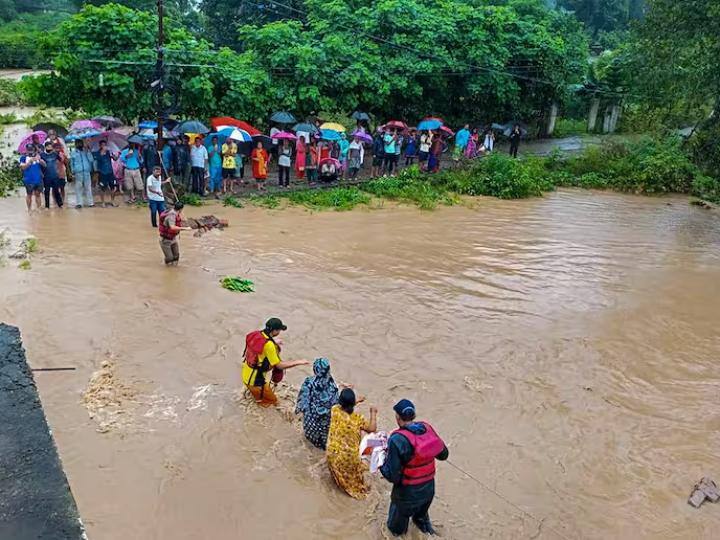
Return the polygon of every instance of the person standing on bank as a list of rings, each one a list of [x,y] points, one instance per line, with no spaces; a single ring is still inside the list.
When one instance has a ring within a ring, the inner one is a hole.
[[[26,155],[20,156],[20,166],[23,176],[23,182],[26,189],[26,204],[29,213],[32,209],[32,203],[33,195],[35,198],[37,211],[41,209],[41,193],[43,189],[43,174],[42,169],[44,162],[38,153],[35,145],[29,143],[26,147]]]
[[[136,144],[132,144],[120,153],[120,160],[124,166],[124,172],[123,176],[124,186],[129,195],[128,202],[132,203],[136,201],[136,190],[139,197],[142,197],[142,191],[143,185],[141,173],[142,157],[140,151]]]
[[[292,149],[288,141],[283,139],[282,145],[278,151],[278,165],[279,187],[289,187],[290,176]]]
[[[246,344],[242,369],[242,376],[243,382],[258,404],[263,407],[268,407],[276,404],[278,400],[269,382],[279,382],[282,378],[283,371],[294,367],[309,364],[307,360],[284,361],[280,360],[280,345],[276,340],[282,331],[288,330],[279,318],[272,318],[267,321],[263,330],[249,333],[246,337]]]
[[[188,231],[192,228],[182,226],[182,210],[184,206],[183,202],[179,201],[174,204],[173,208],[160,214],[159,232],[160,236],[160,244],[165,260],[165,264],[168,266],[172,265],[177,266],[180,256],[179,245],[177,237],[181,231]]]
[[[171,182],[170,178],[163,182],[161,178],[161,167],[157,164],[153,169],[152,174],[146,178],[146,189],[151,218],[151,226],[157,228],[158,226],[157,217],[166,211],[165,202],[165,198],[162,189],[162,184]]]
[[[386,459],[380,470],[382,475],[393,484],[387,525],[389,530],[396,536],[407,533],[410,518],[424,534],[435,534],[428,513],[435,494],[435,460],[447,460],[449,455],[446,445],[427,422],[416,421],[416,412],[414,404],[409,399],[402,399],[393,407],[399,428],[393,432],[388,440]]]
[[[192,192],[202,196],[206,194],[205,185],[205,178],[208,167],[209,157],[207,149],[204,145],[201,137],[197,136],[190,151],[192,187]]]
[[[521,134],[520,127],[517,125],[515,125],[509,137],[510,141],[510,148],[509,153],[511,157],[517,158],[517,155],[520,142]]]
[[[91,151],[85,148],[83,139],[79,139],[75,141],[75,148],[71,151],[70,156],[71,173],[73,178],[76,202],[76,209],[83,208],[83,201],[86,207],[94,207],[94,201],[92,189],[92,174],[95,167],[95,163],[93,155]]]
[[[58,167],[59,155],[55,150],[52,142],[45,141],[45,151],[39,154],[45,164],[43,167],[43,179],[45,206],[46,210],[50,208],[50,197],[51,191],[57,208],[63,208],[63,200],[60,193]]]
[[[114,173],[112,166],[112,161],[117,159],[117,156],[111,153],[107,147],[107,141],[101,140],[99,143],[99,149],[94,155],[99,176],[99,182],[101,201],[103,208],[108,204],[113,207],[117,206],[114,201],[117,186]],[[110,199],[110,203],[105,203],[105,191],[109,191]]]

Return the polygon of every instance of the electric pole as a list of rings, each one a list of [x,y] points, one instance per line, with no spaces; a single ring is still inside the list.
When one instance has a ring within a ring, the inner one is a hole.
[[[164,50],[164,34],[163,17],[164,13],[163,4],[163,0],[157,0],[158,22],[157,54],[156,69],[156,77],[152,85],[156,95],[157,136],[157,146],[158,152],[161,156],[164,142],[163,135],[163,123],[165,114],[164,105],[165,75]]]

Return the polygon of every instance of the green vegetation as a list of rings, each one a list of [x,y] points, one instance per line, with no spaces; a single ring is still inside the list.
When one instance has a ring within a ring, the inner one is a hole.
[[[6,79],[0,79],[0,107],[21,105],[23,102],[23,97],[18,84],[14,81]]]
[[[195,207],[203,206],[204,202],[203,198],[199,195],[194,193],[185,193],[180,196],[180,200],[186,205],[191,206],[197,206]]]
[[[237,198],[231,195],[223,198],[223,205],[238,208],[243,208],[244,206],[242,202]]]
[[[18,268],[22,270],[30,270],[31,268],[31,263],[29,259],[24,259],[18,264]]]
[[[30,254],[36,252],[39,246],[37,238],[33,237],[29,237],[24,240],[23,245],[24,243],[26,253]]]
[[[558,138],[563,138],[571,136],[581,135],[587,133],[587,122],[585,119],[559,118],[556,123],[555,129],[553,133],[553,137]]]
[[[19,162],[15,159],[7,158],[0,156],[0,197],[5,197],[22,184],[22,174],[19,166]]]
[[[235,276],[228,276],[220,279],[221,286],[226,289],[236,292],[254,292],[254,283],[250,280],[245,279]]]
[[[366,204],[370,202],[370,196],[356,189],[339,187],[339,188],[324,190],[303,190],[290,192],[286,195],[288,200],[293,204],[304,206],[311,209],[330,208],[337,210],[350,210],[360,204]]]

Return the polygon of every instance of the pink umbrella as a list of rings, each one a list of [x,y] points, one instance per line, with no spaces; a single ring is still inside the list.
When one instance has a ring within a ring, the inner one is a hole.
[[[17,150],[18,153],[23,154],[27,153],[27,145],[33,143],[33,137],[37,136],[40,144],[43,144],[47,137],[47,134],[43,131],[34,131],[23,138],[19,144]]]
[[[103,126],[99,123],[93,120],[76,120],[70,127],[71,130],[76,130],[91,129],[102,130]]]
[[[293,140],[291,141],[297,140],[297,136],[292,133],[284,131],[279,131],[271,136],[273,140]]]

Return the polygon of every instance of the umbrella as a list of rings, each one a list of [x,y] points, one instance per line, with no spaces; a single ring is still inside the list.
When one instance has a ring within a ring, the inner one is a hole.
[[[142,136],[136,133],[131,135],[127,138],[127,142],[129,143],[136,144],[142,144],[145,140]]]
[[[289,132],[284,131],[280,131],[271,136],[273,140],[296,140],[297,138],[295,135]]]
[[[71,124],[70,128],[71,130],[94,129],[98,130],[102,128],[101,124],[93,120],[77,120]]]
[[[262,142],[264,149],[268,149],[272,147],[272,139],[268,136],[260,134],[261,135],[256,135],[252,136],[253,146],[256,146],[258,142]]]
[[[115,117],[109,116],[98,116],[91,119],[102,126],[109,128],[113,128],[118,127],[123,125],[123,122],[119,119]]]
[[[386,128],[395,129],[399,129],[403,130],[407,129],[407,124],[401,121],[397,120],[391,120],[386,123],[384,127]]]
[[[341,139],[340,133],[334,130],[330,129],[321,129],[320,133],[322,140],[333,141],[337,141]]]
[[[39,131],[48,132],[54,129],[58,136],[62,138],[66,136],[68,132],[66,128],[58,124],[50,122],[43,122],[32,126],[32,131]]]
[[[318,132],[318,128],[314,125],[309,123],[299,123],[293,126],[292,130],[296,132],[314,133]]]
[[[239,128],[247,132],[252,136],[261,135],[261,132],[246,122],[236,119],[232,117],[215,117],[211,119],[211,124],[215,129],[219,129],[219,126],[231,126]]]
[[[223,144],[228,138],[232,139],[238,142],[252,142],[252,138],[246,131],[230,126],[229,126],[214,132],[209,133],[206,137],[206,145],[210,145],[213,137],[217,136],[219,144]]]
[[[203,123],[196,120],[187,120],[178,125],[175,130],[180,133],[186,134],[190,133],[201,134],[209,133],[210,129],[203,124]]]
[[[526,136],[528,132],[527,127],[524,123],[517,121],[511,121],[506,123],[503,127],[503,135],[509,137],[515,125],[519,125],[521,136]]]
[[[373,137],[363,131],[356,131],[352,133],[351,137],[359,139],[361,142],[368,143],[372,143],[373,141]]]
[[[297,122],[295,118],[291,113],[284,111],[277,111],[279,112],[274,112],[270,118],[271,121],[282,124],[289,124]]]
[[[370,117],[367,113],[359,111],[356,111],[352,113],[351,117],[356,120],[361,121],[369,121]]]
[[[490,127],[491,127],[491,129],[498,131],[504,131],[506,126],[496,123],[492,123]]]
[[[91,150],[96,152],[99,148],[99,141],[106,140],[108,149],[112,152],[118,152],[128,146],[128,137],[112,131],[107,131],[88,138],[89,145]]]
[[[157,140],[157,134],[154,129],[146,128],[141,130],[137,133],[146,140],[150,139]],[[176,138],[178,134],[176,132],[165,129],[163,129],[163,139],[172,139]]]
[[[434,118],[430,118],[421,121],[418,125],[417,128],[422,131],[439,129],[443,124],[440,120]]]
[[[100,135],[101,131],[94,129],[84,129],[82,130],[76,130],[69,132],[65,139],[67,141],[73,141],[81,139],[86,139]]]
[[[451,137],[455,135],[455,133],[449,128],[445,126],[441,126],[438,130],[442,133]]]
[[[138,124],[138,128],[141,129],[156,129],[158,126],[157,122],[153,120],[144,120]]]
[[[324,122],[320,127],[321,131],[324,130],[331,130],[339,133],[347,131],[346,130],[346,128],[342,125],[338,123],[330,122]]]
[[[46,138],[47,138],[47,134],[43,131],[34,131],[22,138],[17,148],[17,152],[24,155],[27,151],[27,145],[32,143],[33,136],[37,136],[40,144],[43,144]]]

